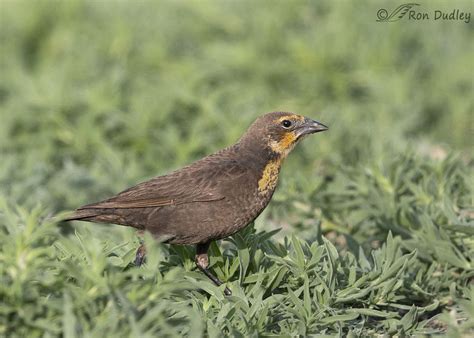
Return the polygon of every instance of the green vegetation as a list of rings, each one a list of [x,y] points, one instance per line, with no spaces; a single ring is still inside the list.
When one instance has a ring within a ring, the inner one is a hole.
[[[346,336],[444,334],[454,337],[470,336],[474,332],[473,115],[473,22],[375,22],[378,2],[320,1],[159,1],[37,1],[0,1],[0,336],[27,337],[123,337],[192,336],[341,335]],[[165,173],[234,142],[257,115],[274,110],[289,110],[313,117],[330,126],[330,131],[305,139],[285,162],[278,190],[268,210],[249,228],[211,247],[211,269],[234,291],[230,298],[194,269],[193,248],[158,244],[145,235],[149,252],[147,264],[137,269],[132,263],[139,242],[133,229],[118,226],[57,222],[62,212],[107,196],[147,178]],[[472,12],[471,1],[433,2],[420,5],[426,10],[458,8]],[[388,10],[401,3],[383,3]]]

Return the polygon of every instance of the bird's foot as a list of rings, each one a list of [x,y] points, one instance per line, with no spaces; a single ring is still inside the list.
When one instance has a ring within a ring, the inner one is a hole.
[[[141,243],[137,250],[135,259],[134,263],[136,266],[140,266],[145,262],[146,258],[146,249],[144,243]]]
[[[215,276],[206,268],[204,268],[198,265],[198,268],[212,281],[215,285],[219,286],[223,284],[223,282],[221,281]],[[231,290],[225,286],[224,293],[227,296],[231,296],[232,294]]]
[[[219,286],[224,283],[221,281],[208,270],[209,262],[207,251],[210,243],[206,243],[204,244],[198,244],[197,247],[195,259],[196,266],[216,285]],[[224,293],[227,296],[231,296],[232,294],[231,290],[225,286]]]

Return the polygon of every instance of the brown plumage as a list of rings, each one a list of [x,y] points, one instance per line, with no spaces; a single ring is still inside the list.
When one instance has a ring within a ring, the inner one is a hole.
[[[211,241],[227,237],[238,231],[250,223],[262,212],[269,202],[276,187],[281,164],[283,160],[301,138],[308,134],[324,131],[328,128],[320,123],[296,114],[283,112],[272,112],[259,117],[237,143],[167,175],[157,177],[130,188],[108,199],[80,207],[67,220],[75,220],[126,225],[148,231],[160,241],[177,244],[197,244],[196,265],[217,285],[223,284],[209,272],[207,251]],[[137,252],[137,263],[141,263],[144,256],[144,249],[142,245]],[[230,290],[226,289],[226,294],[230,294]]]

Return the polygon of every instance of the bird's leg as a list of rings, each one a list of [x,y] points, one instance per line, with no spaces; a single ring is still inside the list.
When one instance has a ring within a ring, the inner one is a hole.
[[[141,238],[140,241],[140,245],[137,250],[136,255],[136,257],[134,263],[137,266],[141,266],[144,262],[146,258],[146,248],[143,240]]]
[[[196,247],[196,252],[195,261],[196,265],[212,282],[218,286],[224,284],[215,276],[208,270],[209,261],[207,252],[211,243],[209,242],[202,244],[198,244]],[[229,296],[233,293],[226,287],[224,291],[225,295]]]

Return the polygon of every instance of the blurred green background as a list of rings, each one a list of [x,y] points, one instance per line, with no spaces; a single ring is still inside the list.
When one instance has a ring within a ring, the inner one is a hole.
[[[114,1],[26,1],[0,0],[0,195],[3,223],[16,218],[9,214],[19,209],[19,228],[44,218],[114,194],[142,180],[166,173],[235,142],[257,116],[270,111],[291,111],[312,117],[330,126],[330,131],[306,138],[285,161],[278,189],[267,211],[256,221],[256,229],[284,228],[277,237],[282,242],[289,233],[314,242],[323,232],[341,249],[357,253],[359,244],[366,249],[382,245],[389,231],[404,240],[401,245],[405,251],[418,250],[418,263],[437,262],[445,269],[453,269],[457,277],[437,284],[446,305],[449,299],[465,298],[472,273],[459,277],[459,271],[472,271],[473,244],[472,217],[474,123],[473,104],[474,21],[418,21],[376,22],[376,13],[381,7],[392,10],[402,3],[398,1]],[[128,245],[130,262],[136,242],[132,229],[77,223],[73,228],[85,238],[92,237]],[[430,1],[421,4],[420,10],[473,11],[473,1]],[[3,244],[11,241],[14,220],[9,229],[2,232]],[[72,245],[66,232],[58,243]],[[15,263],[22,250],[12,248]],[[304,333],[282,329],[269,332]],[[72,307],[69,295],[62,304]],[[6,248],[1,260],[8,261]],[[24,244],[25,248],[42,245]]]

